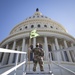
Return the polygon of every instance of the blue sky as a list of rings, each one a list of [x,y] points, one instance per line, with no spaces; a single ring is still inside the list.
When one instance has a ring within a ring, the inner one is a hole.
[[[34,13],[37,7],[38,9],[39,7],[40,12],[44,15],[54,20],[55,21],[56,21],[61,24],[67,29],[68,33],[74,37],[75,37],[75,0],[0,0],[0,42],[7,37],[12,29],[18,24],[24,20],[28,17],[34,14]]]

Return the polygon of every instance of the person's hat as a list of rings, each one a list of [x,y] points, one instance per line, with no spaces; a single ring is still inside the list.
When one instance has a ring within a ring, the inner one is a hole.
[[[37,48],[39,45],[39,43],[37,43],[36,46]]]
[[[39,45],[39,43],[36,44]]]

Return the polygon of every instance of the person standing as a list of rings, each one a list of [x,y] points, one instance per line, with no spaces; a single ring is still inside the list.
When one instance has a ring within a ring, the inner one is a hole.
[[[40,69],[40,71],[44,71],[43,66],[43,62],[44,52],[42,48],[40,48],[39,42],[36,46],[36,48],[34,48],[30,51],[34,54],[33,61],[33,65],[34,63],[33,70],[33,71],[37,71],[36,70],[37,63],[39,63]]]

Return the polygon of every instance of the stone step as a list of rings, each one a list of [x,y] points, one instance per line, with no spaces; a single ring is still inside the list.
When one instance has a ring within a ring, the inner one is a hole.
[[[36,72],[38,71],[34,72],[26,72],[26,75],[39,75],[37,74],[42,75],[54,75],[52,71],[47,72],[43,71],[39,72],[40,71]]]

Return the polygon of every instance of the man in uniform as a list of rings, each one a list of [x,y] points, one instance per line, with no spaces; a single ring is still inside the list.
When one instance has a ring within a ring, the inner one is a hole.
[[[37,63],[39,63],[40,69],[40,71],[44,71],[43,66],[43,62],[44,50],[43,52],[42,48],[40,48],[39,42],[36,46],[36,48],[34,48],[30,51],[34,53],[34,57],[33,61],[34,65],[33,67],[33,71],[37,71],[36,70]]]

